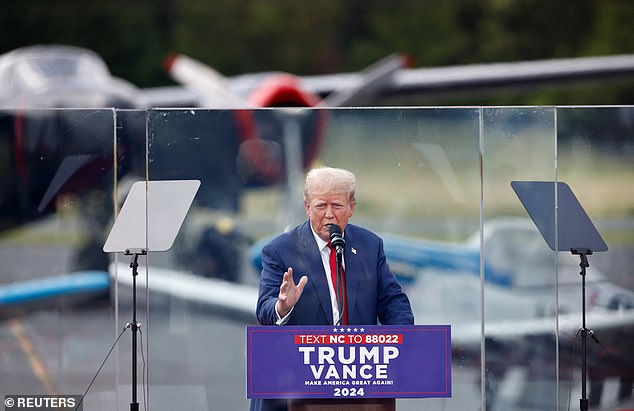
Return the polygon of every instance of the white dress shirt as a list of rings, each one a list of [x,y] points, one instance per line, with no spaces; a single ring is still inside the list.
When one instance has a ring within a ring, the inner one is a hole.
[[[331,274],[330,263],[330,254],[331,250],[327,242],[320,238],[311,226],[311,230],[320,251],[321,258],[325,273],[328,285],[333,315],[333,326],[339,319],[339,310],[337,298]],[[288,321],[292,308],[285,317],[281,318],[276,308],[277,319],[276,325],[283,325]],[[345,271],[345,261],[342,260],[342,266]]]

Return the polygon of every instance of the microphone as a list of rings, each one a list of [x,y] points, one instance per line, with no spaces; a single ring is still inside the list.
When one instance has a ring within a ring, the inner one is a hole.
[[[345,241],[342,236],[341,228],[335,224],[329,224],[329,232],[330,242],[335,249],[336,253],[336,285],[333,284],[336,292],[337,304],[339,311],[339,317],[335,324],[336,325],[340,325],[344,316],[344,308],[343,306],[344,302],[342,294],[345,287],[343,283],[342,272],[341,266],[343,257],[343,252]]]
[[[342,232],[340,227],[335,224],[329,224],[329,235],[331,243],[336,250],[337,254],[342,254],[344,249],[345,241],[342,236]]]

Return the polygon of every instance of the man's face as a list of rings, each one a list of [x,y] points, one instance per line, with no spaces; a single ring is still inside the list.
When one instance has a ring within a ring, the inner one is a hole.
[[[304,203],[307,214],[314,231],[325,241],[329,241],[329,224],[337,224],[343,231],[354,211],[354,204],[350,202],[348,193],[327,193],[323,194],[310,194]]]

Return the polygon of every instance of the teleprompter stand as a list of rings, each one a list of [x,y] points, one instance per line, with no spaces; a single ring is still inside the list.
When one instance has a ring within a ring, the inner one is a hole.
[[[562,182],[526,181],[513,181],[511,185],[530,216],[549,246],[554,251],[568,251],[575,255],[579,255],[580,259],[582,286],[582,325],[578,332],[581,336],[582,348],[582,396],[580,400],[580,411],[587,411],[589,405],[587,396],[586,343],[588,334],[598,342],[593,332],[586,327],[585,283],[586,275],[586,270],[589,266],[587,257],[595,252],[607,251],[608,247],[601,237],[597,230],[568,185]]]
[[[133,258],[130,267],[132,271],[133,281],[132,322],[125,325],[132,330],[132,401],[130,405],[130,411],[139,411],[139,406],[137,399],[137,332],[140,332],[140,325],[137,321],[136,292],[136,282],[139,255],[147,255],[149,251],[166,251],[170,249],[200,185],[200,180],[174,180],[172,181],[141,181],[134,183],[111,230],[103,248],[104,252],[121,252]]]

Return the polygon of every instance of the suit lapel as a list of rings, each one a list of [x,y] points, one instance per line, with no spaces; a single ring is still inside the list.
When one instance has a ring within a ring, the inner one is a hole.
[[[346,242],[344,250],[345,274],[345,284],[348,315],[348,322],[354,324],[356,316],[354,309],[356,301],[356,297],[357,293],[355,291],[357,286],[355,273],[358,272],[358,268],[355,256],[351,251],[354,246],[354,237],[347,228],[344,235]]]
[[[360,283],[364,280],[365,271],[363,267],[363,260],[359,254],[362,250],[358,250],[355,246],[355,239],[351,229],[346,228],[345,233],[346,246],[344,251],[345,271],[346,293],[348,313],[348,321],[353,324],[359,322],[359,317],[355,310]]]

